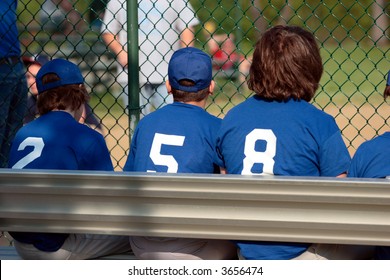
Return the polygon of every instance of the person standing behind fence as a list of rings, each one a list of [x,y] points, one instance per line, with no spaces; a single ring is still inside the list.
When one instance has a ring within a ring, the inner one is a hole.
[[[37,106],[40,117],[22,127],[17,133],[12,145],[10,154],[9,167],[17,169],[91,170],[113,171],[112,163],[106,144],[102,135],[90,128],[78,122],[83,111],[83,107],[89,98],[80,69],[74,64],[64,59],[55,59],[42,66],[37,74],[36,81],[38,92],[38,99]],[[130,250],[129,237],[85,234],[45,233],[9,232],[14,239],[15,247],[19,255],[24,259],[90,259],[106,255],[122,253]]]
[[[86,24],[81,15],[74,7],[74,1],[70,0],[44,0],[39,11],[42,30],[46,32],[55,33],[59,32],[65,35],[79,35],[84,34],[86,28]]]
[[[319,86],[319,82],[323,72],[323,67],[319,49],[312,33],[296,26],[278,26],[268,29],[256,44],[249,75],[248,86],[256,94],[230,110],[223,120],[217,138],[217,163],[226,169],[227,174],[294,176],[345,176],[350,162],[350,156],[334,118],[314,107],[310,102]],[[358,258],[357,254],[344,246],[298,243],[243,241],[236,241],[240,258],[245,259],[267,259],[272,260],[307,259]]]
[[[381,135],[360,145],[352,159],[350,167],[348,171],[348,177],[369,178],[383,178],[390,177],[390,130]],[[390,247],[385,247],[377,246],[374,258],[377,259],[390,259]],[[390,70],[388,73],[386,85],[383,95],[385,100],[390,96]]]
[[[1,40],[0,45],[0,168],[7,167],[10,146],[16,132],[22,125],[26,109],[27,95],[27,85],[22,62],[20,58],[20,44],[18,39],[17,18],[16,12],[18,0],[2,0],[0,3],[0,36]]]
[[[49,61],[48,56],[40,55],[35,57],[27,56],[22,56],[22,60],[26,69],[26,75],[27,83],[29,91],[27,103],[27,111],[26,115],[24,119],[24,124],[33,121],[39,114],[36,104],[37,102],[38,91],[36,85],[35,78],[36,80],[36,75],[40,69],[42,65]]]
[[[189,46],[193,45],[194,37],[194,32],[193,27],[199,23],[189,1],[179,0],[161,0],[157,1],[143,0],[138,0],[139,47],[139,57],[140,73],[130,73],[131,75],[139,74],[140,86],[140,101],[141,113],[145,115],[158,108],[173,101],[167,93],[164,82],[168,62],[173,52],[181,47]],[[110,0],[107,4],[102,27],[102,37],[106,44],[114,53],[117,57],[118,64],[118,73],[117,80],[123,89],[124,95],[121,96],[126,108],[128,105],[128,68],[127,21],[126,4],[127,0]]]
[[[176,51],[169,62],[167,88],[168,92],[173,95],[174,103],[167,105],[144,117],[136,127],[127,161],[124,167],[124,171],[183,173],[219,173],[219,168],[214,164],[215,144],[215,135],[222,121],[204,110],[208,96],[213,92],[214,86],[212,79],[212,66],[210,57],[199,49],[188,47]],[[236,258],[236,250],[234,244],[225,240],[215,240],[147,237],[131,237],[130,240],[134,254],[140,259],[229,259]]]

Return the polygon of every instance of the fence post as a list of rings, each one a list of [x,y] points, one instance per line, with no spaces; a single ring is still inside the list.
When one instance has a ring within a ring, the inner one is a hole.
[[[128,44],[128,71],[129,79],[128,77],[129,102],[128,102],[129,120],[130,132],[129,130],[130,144],[131,142],[131,137],[138,122],[140,117],[139,96],[139,70],[138,47],[138,5],[136,1],[127,0],[127,16]]]

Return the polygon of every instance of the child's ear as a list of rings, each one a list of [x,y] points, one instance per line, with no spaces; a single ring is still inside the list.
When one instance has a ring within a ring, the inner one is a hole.
[[[210,95],[212,95],[214,91],[215,86],[215,82],[212,80],[209,86],[209,91]]]
[[[172,88],[168,79],[165,83],[166,85],[166,87],[168,94],[172,94]]]

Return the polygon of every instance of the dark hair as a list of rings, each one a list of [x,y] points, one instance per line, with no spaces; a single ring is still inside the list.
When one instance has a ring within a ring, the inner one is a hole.
[[[89,101],[90,96],[89,96],[85,87],[83,84],[77,84],[75,85],[67,85],[56,88],[39,93],[37,103],[37,108],[40,115],[43,115],[55,109],[62,110],[70,110],[74,111],[78,109],[83,104]],[[59,78],[56,74],[50,73],[42,77],[42,83],[45,84],[59,80]]]
[[[196,92],[189,92],[172,88],[172,93],[174,101],[179,102],[199,102],[203,100],[208,97],[209,93],[209,89],[208,87],[204,89]],[[179,84],[183,86],[194,86],[195,84],[193,81],[185,79],[179,81]]]
[[[313,34],[297,26],[275,26],[264,33],[256,45],[250,70],[248,84],[249,89],[253,90],[257,95],[263,98],[273,100],[284,101],[293,98],[297,100],[301,100],[310,101],[314,96],[315,92],[318,88],[323,71],[323,67],[319,49]]]
[[[385,100],[390,96],[390,85],[386,85],[383,95]]]

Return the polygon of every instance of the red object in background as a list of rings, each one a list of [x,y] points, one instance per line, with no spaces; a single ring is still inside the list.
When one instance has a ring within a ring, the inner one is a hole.
[[[213,62],[213,68],[217,70],[221,69],[223,70],[227,70],[232,69],[238,67],[239,63],[243,60],[243,56],[241,56],[234,52],[229,54],[228,54],[224,51],[222,49],[218,49],[212,56]]]
[[[210,53],[212,57],[213,63],[213,68],[216,70],[229,70],[233,69],[238,68],[239,64],[244,60],[244,56],[240,55],[235,52],[236,47],[233,40],[230,36],[224,35],[214,35],[212,39],[209,41],[210,49]]]

